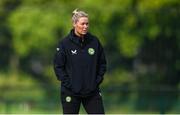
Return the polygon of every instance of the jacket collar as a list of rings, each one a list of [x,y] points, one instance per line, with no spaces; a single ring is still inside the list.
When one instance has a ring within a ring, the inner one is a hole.
[[[69,34],[69,37],[72,42],[76,43],[76,44],[81,46],[82,42],[82,38],[81,38],[75,34],[74,29],[72,29]],[[88,32],[84,37],[83,45],[84,43],[84,45],[88,43],[90,41],[91,41],[90,35]]]

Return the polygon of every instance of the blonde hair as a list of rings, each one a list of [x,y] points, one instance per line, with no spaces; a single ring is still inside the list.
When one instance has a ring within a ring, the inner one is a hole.
[[[75,23],[77,22],[79,18],[84,17],[88,17],[88,14],[83,11],[78,11],[78,9],[75,9],[72,13],[72,22]]]

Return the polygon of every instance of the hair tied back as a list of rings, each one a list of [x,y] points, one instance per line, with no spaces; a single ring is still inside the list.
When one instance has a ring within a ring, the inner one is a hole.
[[[78,12],[78,8],[77,8],[71,13],[74,15],[76,15]]]

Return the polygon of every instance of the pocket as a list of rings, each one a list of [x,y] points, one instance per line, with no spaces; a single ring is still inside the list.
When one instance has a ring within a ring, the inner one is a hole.
[[[61,83],[63,86],[68,88],[71,89],[72,83],[71,84],[71,79],[68,77],[61,82]]]
[[[103,77],[99,76],[97,76],[96,82],[98,86],[102,83],[103,79]]]
[[[70,88],[68,88],[65,86],[61,85],[61,94],[73,95],[71,94],[73,94]]]

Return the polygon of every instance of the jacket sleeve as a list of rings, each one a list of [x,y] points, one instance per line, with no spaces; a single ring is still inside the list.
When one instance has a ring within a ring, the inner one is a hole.
[[[54,58],[54,69],[57,79],[62,82],[63,85],[69,88],[70,87],[69,78],[69,77],[65,69],[66,60],[66,56],[65,51],[61,42],[57,48],[56,47],[56,52]]]
[[[106,70],[106,59],[104,51],[102,46],[99,41],[99,46],[98,50],[99,48],[98,60],[98,64],[97,68],[98,66],[97,71],[97,77],[96,81],[99,86],[101,83],[102,83],[104,74],[105,74]]]

